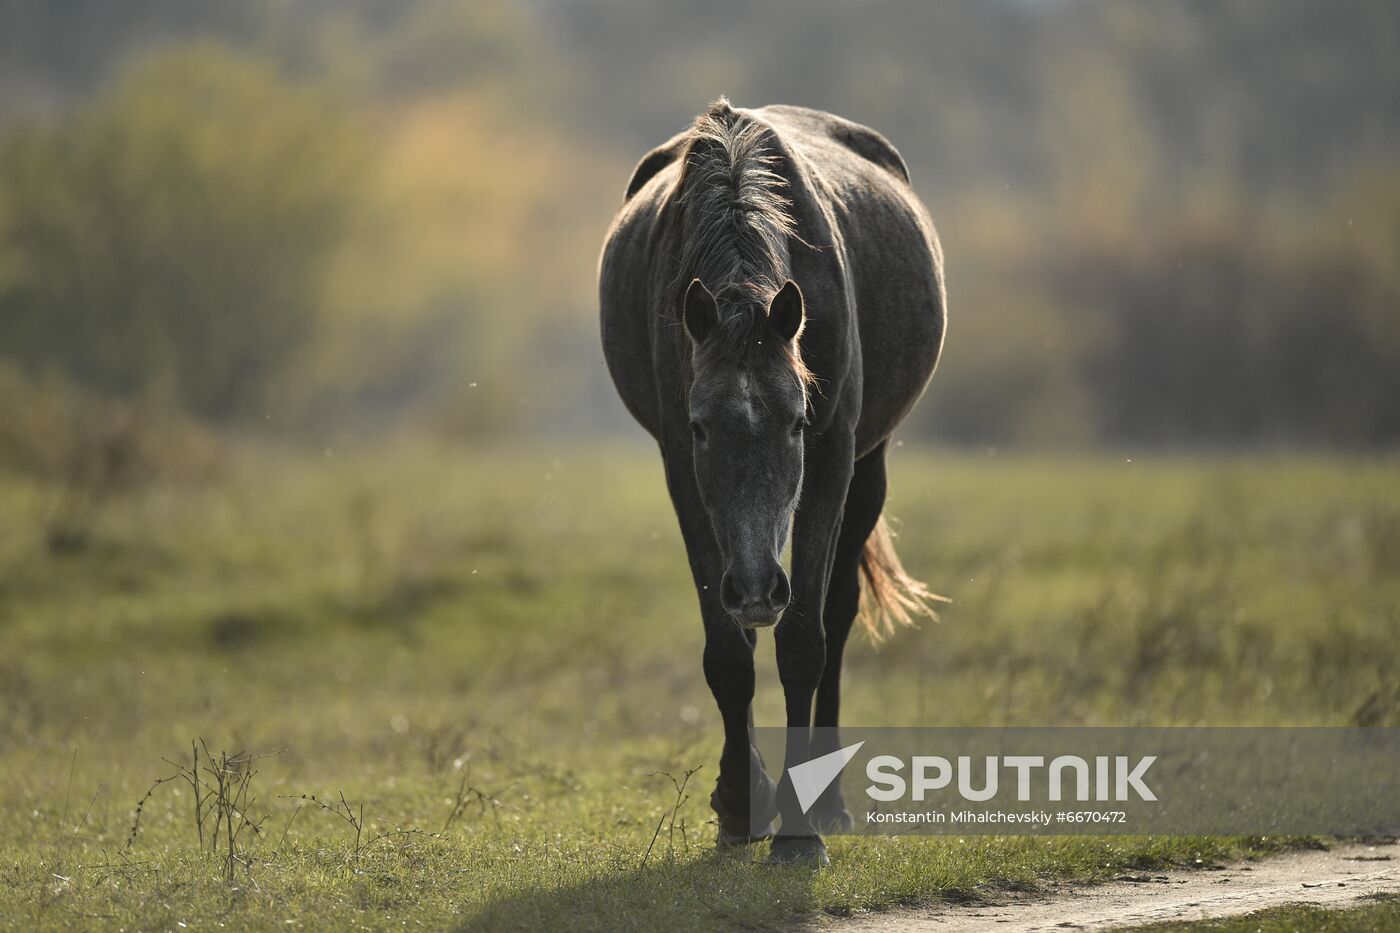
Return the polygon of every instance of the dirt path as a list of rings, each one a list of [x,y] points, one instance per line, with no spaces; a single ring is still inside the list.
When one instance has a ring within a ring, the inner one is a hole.
[[[873,914],[839,924],[843,933],[960,933],[1028,931],[1111,930],[1163,921],[1214,918],[1242,914],[1284,904],[1305,903],[1334,908],[1353,906],[1360,897],[1383,892],[1400,893],[1400,846],[1345,845],[1326,851],[1303,851],[1213,870],[1134,873],[1101,885],[1063,884],[1039,895],[1011,895],[995,905],[946,905]]]

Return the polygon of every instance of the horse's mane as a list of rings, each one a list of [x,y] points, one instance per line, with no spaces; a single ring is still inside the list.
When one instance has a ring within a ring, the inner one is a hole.
[[[796,236],[796,226],[789,209],[791,202],[783,192],[789,182],[773,168],[778,159],[767,143],[772,129],[734,110],[722,96],[695,120],[683,154],[683,167],[677,195],[684,222],[678,277],[672,287],[672,307],[678,307],[692,278],[698,278],[713,293],[720,312],[719,326],[705,344],[701,366],[722,360],[747,366],[759,361],[760,354],[778,354],[790,368],[804,389],[814,380],[794,346],[778,340],[762,341],[768,303],[787,278],[789,237]]]

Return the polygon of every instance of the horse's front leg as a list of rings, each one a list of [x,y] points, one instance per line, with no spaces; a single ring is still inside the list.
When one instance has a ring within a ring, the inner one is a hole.
[[[794,523],[792,553],[793,600],[776,629],[777,662],[785,699],[787,736],[785,751],[785,775],[779,786],[778,800],[782,821],[780,833],[773,843],[772,856],[776,862],[828,863],[824,842],[798,802],[790,778],[791,768],[810,759],[813,753],[811,728],[813,698],[825,669],[826,651],[823,612],[847,492],[853,472],[854,441],[848,433],[832,430],[808,447],[802,495]]]
[[[752,743],[752,700],[755,688],[754,656],[755,634],[743,630],[721,610],[722,618],[705,615],[706,643],[704,653],[704,673],[720,712],[724,727],[724,738],[719,775],[710,801],[719,823],[718,844],[722,847],[746,844],[769,835],[766,829],[776,815],[776,789],[764,770],[763,763]]]
[[[669,455],[663,450],[667,481],[686,547],[698,596],[705,633],[703,664],[705,676],[722,718],[724,734],[719,773],[711,803],[719,821],[718,843],[724,847],[754,841],[752,826],[767,826],[776,814],[776,791],[752,742],[752,701],[755,689],[754,649],[757,634],[741,629],[721,604],[722,557],[696,487],[688,451],[680,450]]]

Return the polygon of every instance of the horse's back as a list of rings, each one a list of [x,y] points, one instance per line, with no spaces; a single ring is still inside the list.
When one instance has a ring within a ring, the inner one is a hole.
[[[749,112],[754,116],[772,125],[787,144],[797,146],[810,154],[814,143],[829,143],[875,167],[882,169],[907,186],[910,181],[907,166],[896,148],[884,137],[873,129],[824,111],[789,105],[769,105]],[[691,136],[688,132],[682,132],[646,153],[634,168],[626,189],[624,199],[630,200],[666,169],[680,159]]]
[[[637,422],[659,440],[660,422],[657,361],[653,360],[654,336],[666,263],[662,232],[662,213],[678,173],[674,159],[658,156],[661,146],[642,160],[634,171],[622,205],[606,237],[599,267],[601,335],[605,361],[620,397]]]
[[[647,152],[634,168],[625,192],[624,200],[630,200],[653,179],[678,160],[690,138],[690,131],[685,131],[674,136],[665,143]]]
[[[777,104],[754,111],[757,116],[773,126],[778,136],[816,177],[809,196],[830,198],[844,247],[846,274],[850,280],[862,360],[863,405],[859,435],[863,447],[883,439],[905,416],[924,389],[940,355],[946,319],[941,250],[929,214],[911,186],[906,165],[894,146],[876,131],[826,112]]]
[[[870,128],[828,112],[790,105],[770,105],[755,110],[756,114],[789,136],[795,133],[806,138],[807,146],[814,140],[826,140],[870,164],[886,171],[905,184],[909,184],[909,172],[902,157],[894,146],[881,134]]]

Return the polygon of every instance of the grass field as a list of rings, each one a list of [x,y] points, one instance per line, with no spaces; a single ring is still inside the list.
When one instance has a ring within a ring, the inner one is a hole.
[[[780,869],[715,854],[708,807],[720,731],[700,670],[701,629],[655,454],[645,446],[468,448],[402,444],[367,450],[244,454],[209,480],[158,483],[79,511],[79,533],[54,534],[54,516],[73,491],[17,474],[0,479],[0,924],[14,928],[542,929],[745,929],[912,900],[973,897],[995,886],[1025,888],[1051,877],[1109,875],[1127,865],[1196,864],[1289,843],[1287,839],[833,839],[830,870]],[[1394,460],[1014,458],[895,449],[891,501],[906,566],[953,599],[941,622],[903,633],[880,651],[859,644],[848,667],[847,721],[866,725],[1273,724],[1400,724],[1400,470]],[[158,785],[133,816],[152,783],[191,765],[193,739],[219,752],[267,754],[235,768],[244,787],[200,799],[233,815],[232,859],[226,821],[195,823],[195,787],[179,779]],[[768,637],[760,643],[759,723],[779,722],[781,698]],[[697,767],[680,807],[671,779]]]

